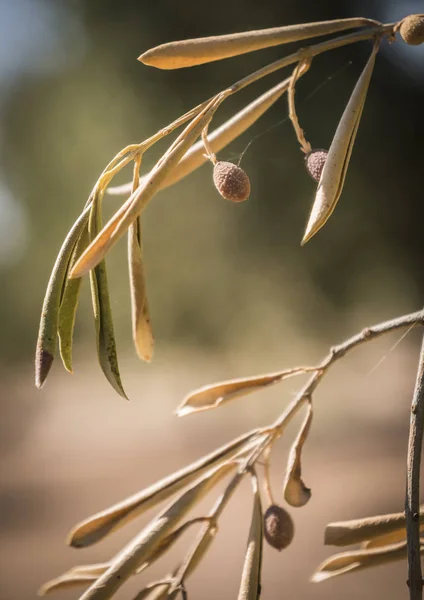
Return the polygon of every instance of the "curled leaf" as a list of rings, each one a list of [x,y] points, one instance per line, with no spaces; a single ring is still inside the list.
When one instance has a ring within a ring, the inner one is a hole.
[[[98,357],[99,363],[105,376],[114,389],[123,397],[127,399],[121,380],[119,369],[112,317],[105,261],[103,259],[90,274],[90,279],[92,300],[96,331],[96,340]],[[89,229],[90,239],[94,238],[101,227],[101,218],[100,211],[101,193],[93,198],[89,221]]]
[[[53,362],[56,350],[57,342],[57,335],[59,320],[59,313],[61,297],[70,259],[76,243],[79,238],[88,218],[90,209],[88,206],[77,220],[69,232],[60,250],[52,271],[47,288],[43,304],[36,350],[35,367],[35,383],[38,388],[42,387],[47,377]]]
[[[139,219],[135,219],[137,220],[130,226],[128,236],[128,255],[130,282],[132,317],[133,339],[138,356],[143,360],[148,362],[152,359],[154,341],[147,299],[145,278],[142,253],[141,236],[141,228]]]
[[[110,566],[89,588],[82,596],[80,600],[109,600],[123,584],[143,563],[151,561],[152,557],[160,546],[162,541],[167,537],[188,512],[196,504],[226,475],[235,467],[234,463],[225,463],[207,473],[184,492],[145,527],[113,560]]]
[[[238,600],[259,600],[261,589],[261,574],[262,554],[263,532],[263,520],[260,496],[256,479],[254,479],[254,500],[253,509],[247,547],[245,557],[240,587],[238,596]]]
[[[80,277],[93,268],[102,260],[108,251],[118,240],[123,235],[159,189],[162,184],[172,171],[209,122],[220,104],[229,93],[222,93],[212,99],[200,113],[194,118],[173,143],[148,175],[98,234],[75,264],[70,274],[71,278]]]
[[[192,392],[186,396],[181,404],[177,409],[176,414],[182,416],[196,412],[208,410],[218,407],[234,399],[268,386],[279,382],[289,377],[316,370],[314,367],[298,367],[295,368],[259,376],[231,380],[206,386]]]
[[[147,65],[163,69],[175,69],[189,67],[223,59],[270,47],[335,33],[349,29],[369,25],[378,25],[377,21],[361,18],[353,18],[294,25],[216,36],[178,41],[166,43],[149,50],[142,54],[138,60]]]
[[[249,432],[235,439],[184,468],[105,510],[87,519],[75,527],[71,532],[68,538],[68,543],[74,547],[86,547],[99,541],[128,522],[171,496],[190,484],[209,469],[215,467],[223,461],[228,461],[249,448],[251,443],[261,431],[257,429]]]
[[[308,411],[304,422],[295,441],[292,446],[289,457],[284,486],[284,497],[288,504],[292,506],[299,507],[304,506],[309,500],[311,496],[311,490],[306,487],[301,477],[301,455],[303,447],[309,433],[313,415],[312,403],[309,399],[308,407]]]
[[[82,281],[82,277],[74,280],[66,279],[60,304],[58,327],[59,345],[59,349],[62,361],[65,368],[68,372],[72,373],[72,356],[73,336],[75,321]],[[70,261],[69,268],[74,264],[77,258],[83,251],[88,243],[88,228],[85,226],[76,244]]]
[[[371,55],[354,89],[340,121],[328,152],[328,155],[321,176],[313,205],[302,241],[303,246],[326,222],[332,213],[340,197],[343,187],[354,143],[363,109],[379,46],[379,42],[375,42]]]
[[[382,536],[390,535],[396,532],[405,532],[406,526],[406,521],[404,512],[388,514],[340,522],[331,523],[326,526],[324,543],[328,545],[343,546],[366,542]],[[424,524],[423,506],[420,509],[420,523]]]
[[[311,582],[320,582],[336,576],[358,571],[367,568],[405,559],[407,555],[407,545],[405,541],[398,543],[368,550],[358,550],[345,552],[334,555],[325,560],[317,569],[311,578]],[[420,549],[421,555],[424,550],[424,546],[422,544]]]
[[[86,585],[98,578],[111,565],[108,563],[98,563],[100,564],[78,566],[69,570],[62,575],[45,583],[38,591],[38,596],[43,596],[53,591],[60,589],[66,589]]]

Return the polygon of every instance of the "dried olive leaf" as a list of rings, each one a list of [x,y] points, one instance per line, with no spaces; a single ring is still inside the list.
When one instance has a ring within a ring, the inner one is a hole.
[[[172,531],[194,505],[198,503],[217,483],[235,467],[235,463],[224,463],[195,482],[189,489],[184,492],[155,518],[115,557],[107,571],[100,576],[81,597],[80,600],[108,600],[138,568],[142,564],[149,561],[162,542]]]
[[[57,345],[57,334],[59,319],[59,312],[64,283],[68,269],[70,259],[76,243],[88,219],[90,207],[86,207],[69,232],[63,243],[53,268],[47,288],[43,304],[36,350],[35,367],[35,383],[38,388],[42,387],[47,377],[53,362]]]
[[[238,397],[248,394],[257,390],[279,382],[289,377],[316,370],[314,367],[299,367],[259,376],[235,379],[206,386],[192,392],[186,396],[181,404],[176,411],[177,416],[184,416],[191,413],[213,409],[218,407]]]
[[[309,500],[311,496],[311,490],[306,487],[301,477],[301,455],[303,447],[309,433],[313,415],[312,402],[308,402],[308,411],[305,420],[293,445],[290,452],[284,485],[284,497],[288,504],[292,506],[299,507],[304,506]]]
[[[96,331],[96,339],[98,359],[103,372],[109,382],[118,394],[127,399],[121,380],[119,370],[109,294],[106,267],[104,259],[98,264],[94,270],[90,272],[90,279],[92,300]],[[91,207],[89,222],[89,229],[90,239],[94,239],[101,227],[101,220],[100,207],[102,194],[99,193],[94,196]]]
[[[60,576],[45,583],[38,591],[38,596],[43,596],[53,591],[60,589],[66,589],[87,584],[98,578],[101,574],[105,572],[110,565],[110,563],[98,563],[100,564],[89,565],[85,565],[74,567]]]
[[[256,481],[255,480],[254,501],[251,522],[241,581],[238,597],[238,600],[258,600],[260,596],[261,586],[261,570],[262,556],[263,534],[263,517],[260,496]]]
[[[142,54],[138,60],[147,65],[163,69],[175,69],[189,67],[223,59],[274,46],[303,40],[315,37],[331,34],[353,28],[379,24],[375,21],[363,18],[351,18],[328,21],[286,26],[211,37],[191,39],[166,43],[151,49]]]
[[[173,143],[136,190],[119,209],[91,243],[76,263],[70,273],[71,278],[80,277],[93,268],[102,260],[108,251],[128,229],[131,224],[157,192],[162,184],[200,134],[204,128],[211,120],[215,111],[228,93],[222,93],[214,97],[198,115],[194,118]]]
[[[303,246],[326,222],[332,213],[341,195],[356,135],[361,117],[379,46],[379,42],[375,42],[374,46],[370,57],[354,89],[340,121],[330,147],[323,171],[321,176],[313,205],[302,241]]]
[[[320,582],[336,576],[392,562],[405,559],[407,555],[407,545],[405,541],[399,543],[368,550],[358,550],[345,552],[334,555],[325,560],[317,569],[311,578],[311,582]],[[420,549],[421,555],[424,550],[424,546],[421,545]]]
[[[168,498],[190,484],[201,475],[221,462],[230,460],[250,447],[249,445],[260,433],[260,429],[255,429],[235,439],[207,455],[145,489],[116,504],[109,508],[98,513],[79,524],[69,533],[68,542],[71,546],[78,548],[92,545],[149,509]]]
[[[68,372],[72,373],[72,356],[73,336],[75,321],[82,281],[82,277],[74,280],[66,279],[60,304],[58,324],[59,348],[62,361],[65,368]],[[76,244],[69,264],[69,269],[74,264],[77,258],[84,250],[88,243],[88,228],[85,226]]]
[[[128,234],[128,255],[130,282],[132,317],[133,339],[138,356],[143,360],[149,362],[153,354],[154,341],[147,299],[141,240],[141,228],[139,219],[135,219],[137,220],[130,226]]]
[[[387,535],[401,530],[405,531],[406,525],[406,520],[404,512],[380,515],[359,519],[331,523],[326,526],[324,544],[328,545],[343,546],[365,542],[378,537]],[[424,507],[420,506],[420,522],[424,524]]]
[[[407,536],[405,526],[401,529],[396,530],[391,533],[377,537],[362,543],[361,548],[366,549],[375,548],[400,542],[405,540]],[[420,533],[424,532],[424,524],[422,521],[420,527]]]

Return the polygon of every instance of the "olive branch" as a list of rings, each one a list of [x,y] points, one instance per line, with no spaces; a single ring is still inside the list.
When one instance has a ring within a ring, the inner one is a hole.
[[[49,374],[58,345],[64,367],[72,373],[72,348],[75,319],[83,276],[89,274],[99,363],[108,381],[120,395],[126,397],[120,376],[104,258],[122,236],[128,234],[128,255],[134,344],[139,357],[147,361],[152,359],[154,341],[148,306],[143,263],[141,214],[159,191],[175,183],[209,160],[213,166],[213,183],[222,197],[237,202],[246,200],[251,190],[247,174],[238,166],[218,160],[216,154],[245,131],[287,91],[288,112],[309,172],[319,183],[301,244],[308,242],[327,222],[340,198],[379,48],[384,40],[393,41],[398,31],[406,43],[414,45],[424,42],[424,15],[411,15],[396,23],[384,24],[366,18],[344,19],[163,44],[144,53],[140,58],[143,63],[165,69],[189,67],[290,42],[300,41],[353,29],[358,30],[305,47],[258,70],[213,96],[139,144],[128,145],[108,164],[96,182],[82,212],[67,235],[55,263],[44,299],[36,355],[36,385],[41,388]],[[383,334],[405,327],[424,324],[423,310],[366,329],[332,349],[319,365],[298,367],[256,377],[233,380],[201,388],[186,397],[176,413],[181,416],[218,407],[234,399],[299,374],[312,373],[308,381],[273,424],[248,432],[180,471],[78,525],[70,534],[69,545],[82,548],[97,542],[129,520],[174,495],[180,494],[108,563],[76,567],[41,588],[42,594],[64,587],[88,585],[80,600],[105,600],[112,597],[130,576],[139,574],[161,557],[188,527],[202,523],[197,539],[173,572],[143,588],[135,598],[187,597],[186,581],[203,558],[217,533],[219,518],[243,477],[250,477],[253,488],[253,511],[238,599],[259,598],[263,538],[280,551],[293,540],[294,526],[288,511],[274,503],[269,474],[271,449],[293,417],[305,406],[306,414],[288,458],[284,489],[285,502],[299,508],[308,502],[312,493],[302,480],[301,456],[312,422],[314,393],[331,366],[352,349]],[[408,456],[406,510],[402,513],[328,525],[325,542],[342,546],[360,542],[360,549],[336,554],[316,569],[314,582],[408,556],[410,596],[413,600],[423,597],[420,557],[424,544],[420,536],[419,476],[424,419],[424,348],[423,344],[412,406]],[[325,52],[365,40],[372,41],[372,51],[345,108],[328,151],[315,149],[307,140],[296,113],[295,84],[310,69],[314,58]],[[291,75],[256,99],[211,133],[209,128],[217,110],[227,98],[272,73],[294,64]],[[201,518],[185,519],[193,506],[231,473],[231,478],[209,514]],[[140,176],[143,156],[155,143],[185,126],[150,172]],[[102,204],[106,192],[127,194],[127,198],[104,226],[102,222]],[[127,185],[111,188],[114,176],[133,162],[133,180]],[[256,466],[264,460],[263,477],[258,478]],[[269,506],[262,511],[261,489]]]

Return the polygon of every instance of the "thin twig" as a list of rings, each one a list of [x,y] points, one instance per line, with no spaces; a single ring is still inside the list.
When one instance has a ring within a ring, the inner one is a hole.
[[[421,600],[423,585],[420,552],[420,521],[419,516],[420,508],[419,504],[420,488],[420,474],[422,443],[424,428],[424,336],[423,338],[415,387],[412,401],[407,461],[407,476],[405,508],[407,539],[408,577],[410,600]]]
[[[305,61],[300,61],[294,70],[288,90],[287,94],[288,98],[289,116],[295,131],[297,139],[303,152],[307,155],[311,150],[311,144],[307,141],[303,130],[300,126],[295,105],[295,87],[300,71],[306,72],[309,68],[312,60],[303,60]]]
[[[366,342],[371,341],[384,334],[414,324],[419,324],[424,325],[424,310],[420,310],[364,329],[359,333],[346,340],[340,344],[332,347],[329,353],[317,367],[316,371],[311,377],[284,411],[269,428],[270,432],[266,438],[263,445],[263,449],[272,444],[280,437],[284,429],[301,408],[310,398],[327,371],[334,363],[345,355],[350,350]]]

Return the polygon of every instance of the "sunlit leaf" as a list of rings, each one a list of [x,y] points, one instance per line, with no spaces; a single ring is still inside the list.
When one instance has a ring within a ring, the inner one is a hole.
[[[311,496],[311,490],[306,487],[301,477],[301,455],[303,447],[309,433],[313,415],[312,404],[311,399],[308,404],[308,411],[305,420],[293,445],[290,452],[284,485],[284,497],[288,504],[292,506],[299,507],[304,506],[309,500]]]
[[[259,376],[246,378],[235,379],[202,387],[186,396],[176,412],[177,416],[184,416],[191,413],[213,409],[218,407],[234,399],[279,382],[289,377],[316,370],[314,367],[300,367]]]
[[[88,219],[90,207],[87,207],[77,220],[69,232],[60,250],[52,271],[47,288],[43,304],[36,350],[35,367],[35,383],[38,388],[42,387],[47,377],[53,362],[57,345],[57,335],[59,320],[59,312],[64,283],[68,269],[70,259],[76,243]]]
[[[151,49],[142,54],[138,60],[147,65],[163,69],[175,69],[189,67],[223,59],[270,47],[334,33],[353,28],[379,24],[375,21],[363,18],[352,18],[312,23],[301,24],[216,36],[178,41],[166,43]]]
[[[391,535],[393,533],[406,530],[406,519],[403,511],[398,513],[387,514],[346,521],[330,523],[326,526],[324,544],[329,545],[343,546],[365,542],[381,536]],[[420,522],[424,524],[423,506],[420,507]]]
[[[142,252],[141,237],[141,226],[138,218],[130,227],[128,234],[128,255],[130,282],[132,317],[133,339],[138,356],[143,360],[150,362],[153,353],[154,341],[147,299],[145,277]]]
[[[315,198],[302,242],[304,244],[324,225],[332,213],[341,195],[354,143],[365,101],[375,62],[376,55],[379,48],[379,42],[375,42],[371,55],[354,89],[340,121],[330,147],[323,171],[319,182]]]
[[[407,545],[405,541],[399,543],[368,550],[358,550],[345,552],[334,555],[325,560],[317,569],[311,578],[311,582],[320,582],[331,578],[337,576],[377,566],[404,559],[406,559],[407,553]],[[424,550],[424,546],[420,546],[421,555]]]
[[[127,398],[122,385],[119,369],[112,317],[105,261],[101,261],[94,270],[90,272],[90,280],[94,317],[95,321],[97,350],[99,363],[107,379],[112,386],[122,397]],[[101,226],[100,204],[101,200],[100,194],[93,199],[89,222],[89,227],[90,239],[94,239]]]
[[[58,325],[59,349],[63,364],[66,370],[72,373],[72,358],[73,336],[75,321],[82,281],[82,277],[74,280],[66,279],[60,304]],[[69,269],[74,264],[76,259],[84,250],[88,243],[88,228],[85,226],[75,246],[70,262]]]
[[[262,555],[263,533],[263,519],[261,502],[256,480],[255,482],[254,503],[248,540],[240,586],[238,600],[258,600],[261,592],[261,571]]]
[[[143,529],[113,560],[110,566],[90,587],[82,596],[80,600],[109,600],[123,584],[142,564],[151,560],[161,543],[192,508],[226,475],[235,467],[235,463],[224,463],[206,474],[183,493]]]
[[[93,581],[98,578],[101,574],[105,572],[110,565],[109,563],[98,563],[100,564],[89,565],[85,565],[74,567],[62,575],[45,583],[38,591],[38,596],[43,596],[53,591],[61,589],[67,589],[75,587],[86,586]]]

